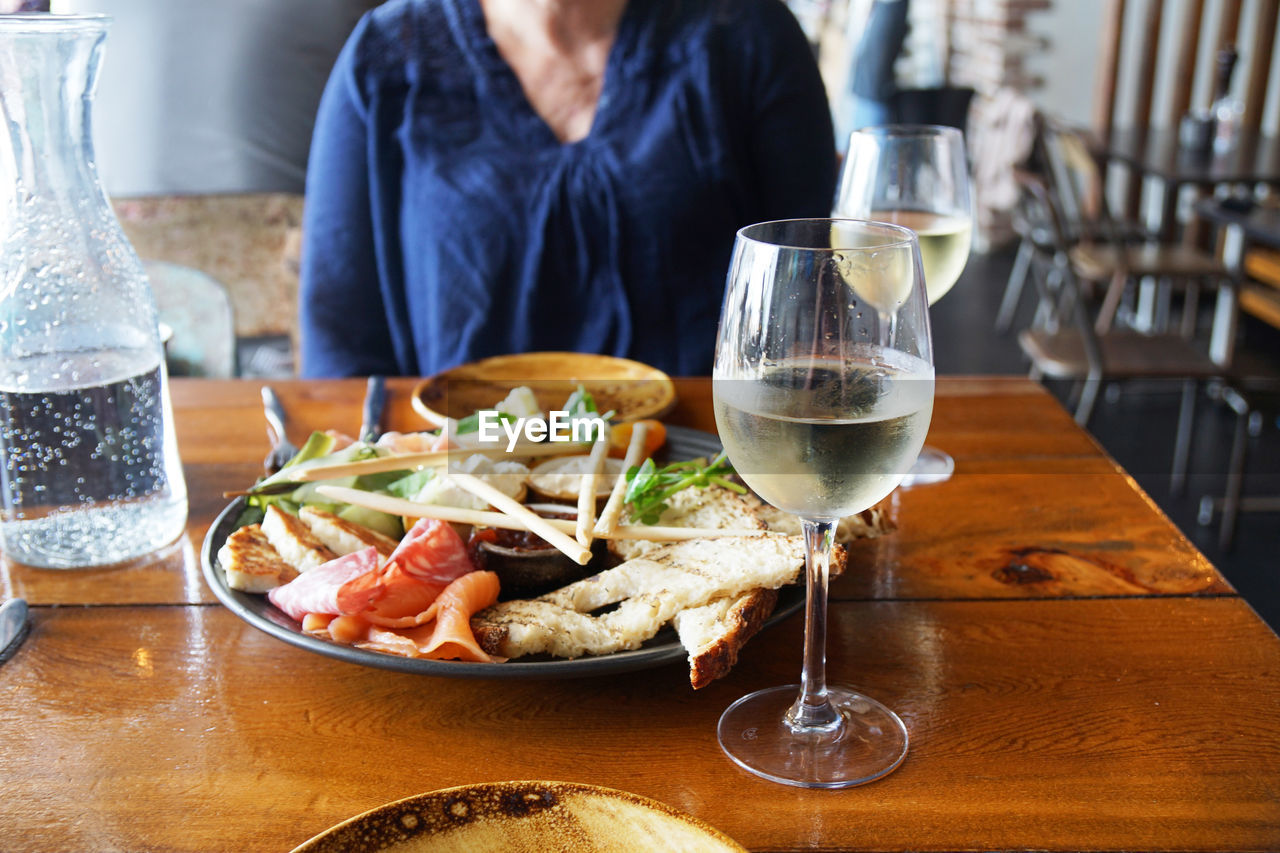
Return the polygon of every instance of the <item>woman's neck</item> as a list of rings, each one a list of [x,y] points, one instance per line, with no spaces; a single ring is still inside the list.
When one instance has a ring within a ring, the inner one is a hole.
[[[602,42],[612,43],[627,0],[480,0],[490,33],[497,39],[500,32],[505,39],[513,39],[564,55],[573,55],[590,50]]]
[[[583,139],[590,131],[603,84],[608,59],[627,0],[480,0],[489,34],[501,54],[518,78],[530,104],[562,143]]]

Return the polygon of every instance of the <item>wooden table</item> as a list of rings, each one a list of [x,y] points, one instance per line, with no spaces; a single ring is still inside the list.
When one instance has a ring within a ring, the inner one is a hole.
[[[850,569],[833,587],[828,670],[897,708],[911,730],[911,752],[901,769],[879,783],[843,791],[811,791],[771,784],[735,768],[715,743],[715,721],[728,703],[754,688],[796,681],[800,669],[799,615],[753,639],[732,675],[695,694],[681,664],[620,677],[541,682],[475,681],[416,676],[351,665],[289,646],[248,626],[212,599],[198,568],[198,548],[227,491],[252,482],[266,447],[256,382],[175,380],[173,395],[191,498],[189,535],[164,554],[122,569],[56,572],[5,566],[0,593],[27,597],[36,622],[26,644],[0,670],[5,729],[0,737],[0,847],[6,850],[283,851],[346,817],[391,800],[447,786],[503,779],[562,779],[629,790],[689,811],[754,849],[1274,850],[1280,848],[1280,642],[1211,566],[1047,393],[1024,379],[942,379],[929,441],[957,457],[957,474],[947,483],[896,492],[887,502],[898,532],[853,548]],[[357,428],[363,381],[277,383],[295,428]],[[671,422],[712,427],[707,382],[686,380]],[[394,380],[388,426],[415,429],[407,380]]]

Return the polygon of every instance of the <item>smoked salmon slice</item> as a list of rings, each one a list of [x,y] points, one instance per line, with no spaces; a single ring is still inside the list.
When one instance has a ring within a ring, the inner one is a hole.
[[[390,630],[372,627],[366,641],[357,643],[359,647],[398,655],[446,660],[451,659],[476,662],[496,662],[500,660],[487,654],[478,646],[470,627],[470,616],[497,601],[500,581],[494,572],[475,571],[457,579],[442,591],[426,616],[434,615],[434,622],[405,630]]]
[[[487,571],[474,571],[455,580],[441,592],[435,603],[435,624],[433,633],[427,644],[419,649],[423,657],[441,659],[456,659],[487,662],[492,658],[478,646],[470,626],[470,619],[473,614],[497,602],[499,591],[499,579],[495,572]]]

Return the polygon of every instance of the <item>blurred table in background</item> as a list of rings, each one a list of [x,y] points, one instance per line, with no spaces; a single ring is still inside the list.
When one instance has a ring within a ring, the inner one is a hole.
[[[1206,198],[1195,205],[1196,214],[1224,231],[1221,249],[1226,263],[1241,276],[1238,304],[1241,309],[1280,330],[1280,208],[1270,204],[1258,204],[1238,199]]]

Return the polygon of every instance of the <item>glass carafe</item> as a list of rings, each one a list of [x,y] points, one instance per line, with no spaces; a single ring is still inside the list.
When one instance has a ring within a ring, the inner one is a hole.
[[[34,13],[0,17],[0,109],[8,132],[0,135],[0,469],[4,511],[0,515],[0,547],[6,560],[47,568],[70,568],[117,563],[143,555],[176,539],[184,531],[187,511],[186,490],[176,444],[154,299],[142,266],[109,205],[94,164],[90,121],[93,90],[109,19],[102,16],[68,16]]]

